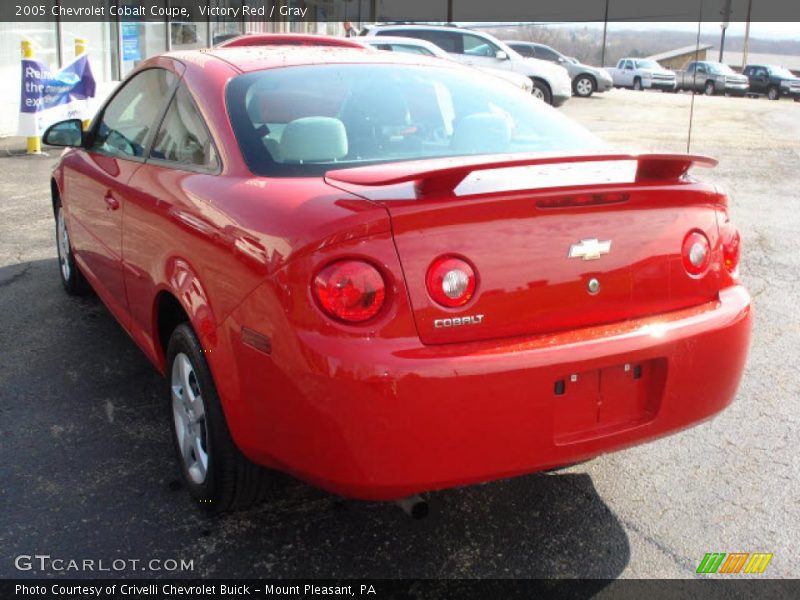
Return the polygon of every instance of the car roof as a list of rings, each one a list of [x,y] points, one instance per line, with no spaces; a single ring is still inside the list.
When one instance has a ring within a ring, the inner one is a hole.
[[[550,47],[544,44],[535,42],[518,40],[502,40],[507,44],[511,45],[514,44],[518,45],[535,46],[541,47],[550,48]]]
[[[379,64],[432,65],[441,67],[444,62],[437,58],[414,54],[382,52],[365,47],[361,48],[347,48],[331,46],[298,46],[282,44],[278,45],[246,46],[173,52],[166,55],[178,61],[194,64],[212,57],[224,62],[242,73],[272,68],[307,65],[332,64]]]
[[[439,47],[432,43],[424,39],[402,36],[385,36],[372,36],[364,37],[358,41],[362,43],[370,44],[389,43],[405,43],[417,45],[425,47]]]
[[[483,35],[489,35],[469,28],[460,27],[453,25],[435,25],[413,24],[379,24],[368,28],[369,31],[392,29],[404,30],[432,30],[450,32],[460,32],[479,33]]]

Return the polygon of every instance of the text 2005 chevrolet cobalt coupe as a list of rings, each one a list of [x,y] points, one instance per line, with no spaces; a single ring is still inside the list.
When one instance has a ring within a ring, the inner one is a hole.
[[[729,218],[725,194],[686,175],[691,166],[713,166],[713,159],[683,155],[615,154],[556,110],[467,69],[431,59],[354,48],[267,46],[169,54],[146,61],[119,87],[84,134],[77,121],[59,123],[47,132],[46,142],[68,146],[52,176],[52,197],[63,286],[72,294],[90,285],[167,380],[176,451],[189,489],[201,505],[219,511],[251,504],[266,492],[268,466],[345,496],[381,500],[554,468],[662,436],[709,418],[732,402],[745,361],[751,323],[750,296],[738,281],[739,235]]]

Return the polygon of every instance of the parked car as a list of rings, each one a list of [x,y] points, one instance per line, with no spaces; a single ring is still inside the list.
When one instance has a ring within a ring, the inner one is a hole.
[[[541,60],[524,58],[503,42],[486,33],[452,26],[408,25],[375,25],[364,29],[361,35],[372,36],[396,36],[416,38],[428,41],[443,49],[458,62],[475,67],[485,67],[506,70],[521,74],[532,80],[534,96],[549,104],[560,106],[572,96],[571,80],[565,68]]]
[[[368,47],[386,51],[401,52],[430,56],[450,61],[454,61],[451,55],[438,46],[430,42],[416,38],[385,36],[369,37],[360,38],[363,44]],[[480,71],[503,80],[526,93],[531,93],[533,89],[532,81],[526,76],[510,71],[501,69],[484,67],[475,67]]]
[[[749,84],[748,93],[752,95],[765,95],[771,100],[777,100],[784,96],[792,98],[796,101],[800,101],[800,79],[789,70],[784,67],[769,65],[747,65],[743,71],[743,75],[747,77]]]
[[[676,71],[677,90],[686,90],[696,92],[702,92],[706,95],[725,94],[743,96],[747,93],[749,86],[747,77],[736,73],[727,65],[718,62],[700,61],[689,62],[685,70]]]
[[[536,58],[556,63],[566,68],[572,81],[572,88],[575,95],[582,97],[588,97],[596,92],[601,93],[613,88],[613,81],[608,72],[603,69],[586,65],[565,56],[551,47],[541,44],[529,42],[507,40],[506,44],[523,56],[530,58]]]
[[[635,90],[654,89],[671,92],[676,90],[676,76],[674,72],[663,67],[655,61],[650,59],[630,58],[621,58],[618,62],[616,67],[606,69],[612,78],[614,87],[630,88]]]
[[[373,52],[363,48],[287,44],[176,52],[144,60],[120,85],[84,133],[78,120],[58,122],[44,134],[45,144],[65,146],[50,180],[61,283],[69,294],[92,288],[166,380],[165,392],[175,449],[187,488],[200,507],[218,512],[255,503],[270,489],[267,467],[284,471],[338,494],[377,501],[548,469],[664,436],[709,418],[731,403],[745,362],[751,321],[750,298],[738,279],[739,235],[729,218],[728,199],[717,187],[685,176],[691,167],[715,165],[714,159],[685,155],[630,155],[611,151],[592,134],[552,108],[472,69],[419,55]]]

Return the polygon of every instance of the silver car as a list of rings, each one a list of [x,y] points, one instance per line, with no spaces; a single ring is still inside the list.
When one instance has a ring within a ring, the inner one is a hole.
[[[573,94],[580,97],[588,97],[597,92],[605,92],[613,87],[612,77],[603,69],[583,64],[572,58],[567,57],[551,47],[539,43],[519,41],[506,41],[506,44],[523,56],[530,58],[535,58],[556,63],[567,69],[572,82]]]

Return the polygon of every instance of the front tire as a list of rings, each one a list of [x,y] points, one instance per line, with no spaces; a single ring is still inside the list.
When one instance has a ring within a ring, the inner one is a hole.
[[[713,81],[707,81],[704,88],[704,94],[708,96],[712,96],[715,95],[716,90],[715,89],[715,85]]]
[[[573,83],[573,91],[578,97],[587,98],[593,95],[596,89],[596,85],[593,78],[587,75],[578,76]]]
[[[58,255],[60,279],[63,287],[68,294],[77,296],[84,295],[89,292],[90,287],[75,261],[67,227],[65,214],[61,202],[57,200],[55,208],[56,232],[56,239]]]
[[[533,97],[541,100],[547,104],[552,105],[552,96],[549,87],[543,82],[534,79],[532,82],[533,86],[532,93]]]
[[[634,80],[633,85],[633,89],[636,91],[643,91],[643,87],[641,79],[637,76]]]
[[[268,490],[268,472],[250,461],[241,453],[232,440],[212,376],[199,341],[188,323],[184,323],[176,327],[170,338],[167,353],[167,365],[170,382],[170,411],[174,445],[185,484],[194,500],[203,508],[212,512],[221,512],[249,507],[262,501]]]

